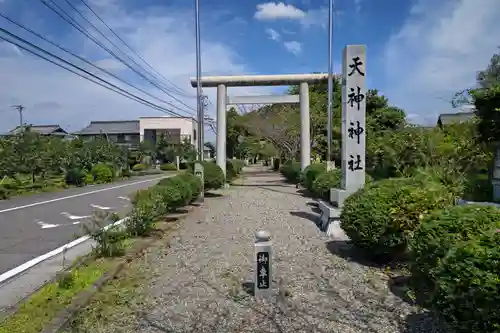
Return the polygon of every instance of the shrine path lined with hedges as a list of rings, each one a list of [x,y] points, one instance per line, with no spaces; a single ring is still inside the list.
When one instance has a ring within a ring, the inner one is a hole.
[[[285,184],[278,173],[269,172],[267,167],[245,167],[244,178],[228,189],[215,192],[223,196],[208,196],[203,207],[197,208],[182,221],[168,243],[151,250],[144,260],[133,263],[130,269],[140,271],[145,278],[134,291],[137,295],[128,299],[125,314],[123,306],[115,306],[111,313],[106,313],[107,325],[92,323],[89,310],[80,314],[83,319],[75,332],[135,332],[139,333],[166,332],[385,332],[442,332],[433,327],[432,320],[392,293],[388,287],[388,277],[381,269],[364,266],[338,253],[339,248],[347,249],[345,244],[338,243],[326,237],[315,224],[317,216],[312,207],[313,200],[302,196],[293,185]],[[256,303],[246,291],[248,282],[252,281],[254,232],[263,229],[272,234],[275,295],[269,304]]]

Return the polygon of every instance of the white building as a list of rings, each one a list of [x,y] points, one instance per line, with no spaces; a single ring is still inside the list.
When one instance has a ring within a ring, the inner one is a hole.
[[[149,140],[155,142],[162,136],[168,137],[171,142],[181,143],[185,140],[187,140],[196,147],[198,138],[197,131],[197,124],[195,119],[187,117],[173,117],[164,116],[160,117],[139,117],[139,129],[140,141]]]

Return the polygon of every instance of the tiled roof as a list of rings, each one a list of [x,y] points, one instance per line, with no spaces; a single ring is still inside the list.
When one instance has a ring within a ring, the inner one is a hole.
[[[67,132],[58,125],[26,125],[31,131],[36,132],[42,135],[64,135],[68,134]],[[21,132],[21,128],[22,127],[18,126],[17,127],[5,134],[8,135],[13,135],[18,134]]]
[[[80,135],[87,135],[110,134],[140,134],[139,120],[127,120],[125,121],[93,121],[85,128],[73,134]]]
[[[474,114],[474,112],[459,112],[461,113],[445,114],[441,114],[438,119],[438,124],[445,125],[447,125],[457,123],[461,123],[469,121],[473,118]]]

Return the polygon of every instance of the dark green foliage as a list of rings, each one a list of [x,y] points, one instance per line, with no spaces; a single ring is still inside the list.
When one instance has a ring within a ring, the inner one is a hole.
[[[0,185],[0,200],[8,199],[10,195],[9,194],[9,190],[5,188],[6,187]]]
[[[452,204],[453,198],[445,186],[438,183],[428,182],[424,183],[418,180],[409,178],[389,179],[369,184],[346,199],[341,215],[341,227],[356,246],[369,250],[375,256],[396,255],[404,253],[413,232],[419,225],[423,216],[433,210],[446,207]]]
[[[177,176],[175,177],[178,177],[184,181],[184,182],[190,186],[192,195],[191,200],[191,202],[197,199],[200,194],[202,190],[202,185],[201,181],[199,177],[195,176],[191,173],[184,173]]]
[[[301,183],[304,187],[310,191],[312,191],[313,184],[317,177],[321,174],[326,172],[326,164],[324,163],[315,163],[306,167],[302,173],[301,178]]]
[[[163,171],[176,171],[177,169],[176,165],[172,163],[165,163],[160,165],[160,169]]]
[[[123,169],[121,173],[121,176],[126,178],[130,178],[132,175],[130,170],[128,169]]]
[[[108,165],[101,163],[99,163],[92,167],[92,168],[91,172],[95,182],[100,183],[108,183],[112,182],[113,178],[113,171]]]
[[[236,159],[231,159],[226,161],[226,179],[229,181],[234,180],[241,172],[244,166],[244,161]]]
[[[283,164],[280,168],[280,173],[284,176],[286,180],[292,183],[297,183],[300,181],[301,171],[300,167],[300,163],[292,160],[290,160]]]
[[[483,88],[471,91],[476,109],[476,114],[479,119],[478,129],[480,136],[480,141],[488,143],[500,142],[500,113],[497,111],[500,106],[500,85],[497,81],[497,83],[488,88]]]
[[[222,170],[219,166],[214,163],[210,162],[203,162],[204,170],[204,190],[206,191],[210,190],[214,190],[222,188],[225,182],[224,174]]]
[[[496,227],[500,229],[500,209],[493,207],[474,205],[461,205],[459,206],[454,206],[432,212],[424,217],[415,232],[409,244],[411,252],[411,267],[414,285],[424,296],[433,288],[435,281],[435,272],[441,261],[452,247],[461,242],[475,238],[486,230]]]
[[[147,165],[143,164],[136,164],[132,167],[132,171],[143,171],[147,169],[148,167]]]
[[[455,244],[443,259],[441,263],[435,272],[436,287],[432,299],[433,308],[459,332],[467,333],[473,332],[496,333],[500,332],[500,230],[495,227],[484,233],[479,237]]]
[[[318,198],[321,198],[325,200],[329,200],[330,196],[330,188],[340,188],[341,170],[339,169],[335,169],[330,171],[323,173],[317,176],[312,185],[311,190],[312,195]]]
[[[173,187],[179,191],[181,197],[179,202],[173,204],[181,207],[188,204],[192,201],[193,195],[191,188],[191,185],[184,180],[178,176],[172,177],[161,179],[157,186]]]
[[[80,186],[84,186],[86,182],[86,174],[84,170],[77,168],[73,168],[69,170],[68,170],[66,174],[65,179],[66,184],[71,185]]]

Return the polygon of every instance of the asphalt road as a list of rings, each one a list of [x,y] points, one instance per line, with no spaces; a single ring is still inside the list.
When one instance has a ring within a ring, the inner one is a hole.
[[[130,210],[131,204],[127,197],[140,189],[148,188],[158,182],[162,175],[153,175],[140,177],[111,184],[89,186],[81,188],[74,188],[55,193],[44,193],[0,201],[0,274],[10,270],[32,259],[57,248],[84,234],[82,224],[89,222],[93,212],[98,211],[116,212],[122,217]]]

